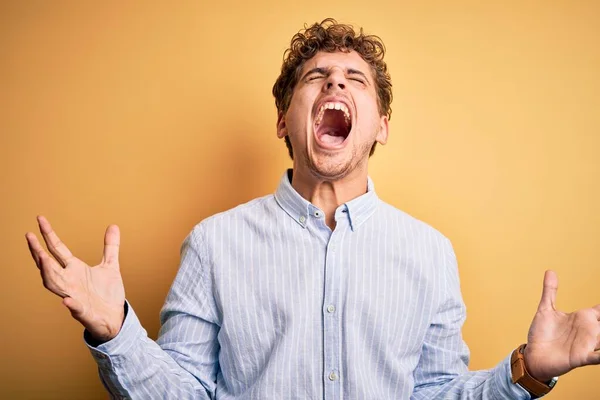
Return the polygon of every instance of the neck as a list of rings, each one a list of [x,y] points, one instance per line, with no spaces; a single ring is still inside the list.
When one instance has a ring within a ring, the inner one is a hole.
[[[310,172],[303,169],[294,168],[291,185],[304,198],[320,209],[325,213],[326,223],[332,230],[335,228],[335,210],[341,205],[366,193],[367,189],[367,167],[355,171],[342,178],[329,180],[326,178],[318,177]]]

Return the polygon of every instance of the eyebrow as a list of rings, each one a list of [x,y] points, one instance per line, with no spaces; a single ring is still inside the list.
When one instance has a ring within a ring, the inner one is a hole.
[[[300,79],[303,80],[308,76],[314,73],[323,74],[321,75],[326,75],[328,71],[327,69],[319,67],[316,67],[306,72],[302,78]]]
[[[365,80],[366,82],[370,83],[370,82],[367,76],[362,71],[353,69],[347,69],[347,72],[350,76],[351,74],[358,75],[362,76]]]
[[[313,68],[305,73],[301,79],[302,80],[306,79],[309,75],[316,73],[323,75],[327,75],[329,71],[325,68],[319,67],[315,67],[317,68]],[[345,72],[349,75],[358,75],[362,76],[365,80],[366,82],[370,83],[370,82],[367,76],[362,71],[350,68],[348,68]]]

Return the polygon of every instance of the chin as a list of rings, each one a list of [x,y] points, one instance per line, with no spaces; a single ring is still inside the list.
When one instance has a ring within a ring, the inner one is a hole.
[[[349,147],[340,152],[324,153],[321,151],[312,152],[312,158],[307,152],[304,154],[305,164],[310,172],[317,178],[329,180],[339,180],[349,175],[368,163],[369,154],[373,143],[365,143],[357,148]]]
[[[338,180],[344,178],[356,169],[358,163],[353,163],[351,158],[348,160],[341,160],[337,161],[333,159],[322,160],[313,160],[307,157],[306,159],[308,168],[312,175],[320,179],[329,180]]]

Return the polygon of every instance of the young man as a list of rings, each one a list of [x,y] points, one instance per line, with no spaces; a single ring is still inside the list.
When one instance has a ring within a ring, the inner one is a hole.
[[[454,252],[448,240],[438,232],[378,199],[368,175],[368,161],[377,143],[386,144],[392,85],[383,59],[384,49],[379,39],[328,19],[295,35],[273,90],[278,110],[277,135],[286,141],[294,166],[284,174],[276,192],[205,220],[195,227],[183,244],[181,266],[161,312],[162,327],[157,343],[148,338],[125,296],[118,263],[119,229],[113,225],[106,230],[103,262],[92,269],[73,256],[42,216],[38,222],[52,259],[31,232],[26,235],[33,258],[41,271],[45,287],[63,298],[63,303],[85,328],[85,337],[107,389],[118,398],[321,399],[524,399],[545,394],[554,385],[554,378],[580,366],[599,363],[600,306],[565,315],[554,308],[557,280],[553,272],[546,273],[542,298],[529,332],[528,342],[489,371],[468,371],[468,350],[460,335],[465,316]]]

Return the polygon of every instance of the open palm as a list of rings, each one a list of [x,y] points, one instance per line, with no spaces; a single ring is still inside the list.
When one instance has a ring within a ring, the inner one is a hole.
[[[34,233],[27,233],[26,238],[33,258],[40,271],[44,286],[53,293],[63,298],[63,303],[70,311],[73,317],[81,323],[96,340],[103,341],[109,340],[116,336],[120,329],[124,318],[124,309],[125,293],[119,267],[118,257],[120,238],[119,228],[115,225],[109,226],[106,231],[104,241],[104,251],[102,260],[98,265],[91,267],[73,255],[52,229],[50,223],[43,217],[38,217],[39,228],[51,256],[46,252]]]
[[[556,275],[553,271],[547,271],[544,278],[544,286],[541,301],[528,333],[528,341],[524,354],[527,369],[532,376],[543,382],[566,373],[575,368],[587,365],[600,364],[600,352],[597,351],[600,346],[600,305],[566,314],[556,309],[555,305],[558,282]]]

